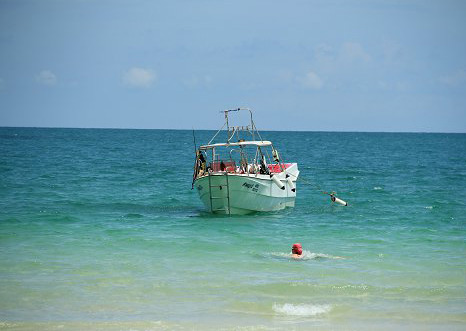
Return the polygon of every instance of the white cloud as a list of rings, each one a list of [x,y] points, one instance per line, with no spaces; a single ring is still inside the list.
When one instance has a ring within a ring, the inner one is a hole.
[[[124,84],[131,87],[140,88],[148,88],[154,84],[157,78],[155,72],[149,69],[141,68],[137,67],[133,67],[126,72],[123,76],[123,80]]]
[[[334,52],[333,48],[329,45],[324,43],[317,45],[314,49],[315,56],[318,61],[326,61],[333,60],[334,58]]]
[[[44,70],[35,76],[37,82],[40,84],[51,86],[56,85],[57,81],[57,77],[54,73],[49,70]]]
[[[316,72],[310,71],[303,77],[298,79],[304,87],[317,90],[318,89],[322,88],[323,84],[323,83],[322,79],[315,73]]]
[[[454,87],[461,85],[465,83],[466,83],[466,71],[463,69],[461,69],[449,75],[444,76],[439,79],[440,82],[446,85],[448,85]]]
[[[321,74],[325,74],[327,78],[331,80],[335,77],[349,76],[361,73],[367,66],[372,64],[372,56],[365,50],[361,44],[354,42],[346,42],[335,48],[328,44],[323,43],[316,46],[313,50],[312,67]]]
[[[337,71],[337,53],[330,45],[326,44],[318,44],[314,49],[314,65],[313,63],[314,68],[318,68],[320,73],[324,72],[327,73]]]
[[[369,62],[371,60],[371,56],[367,53],[359,43],[349,42],[347,42],[342,45],[340,53],[340,56],[342,60],[350,62],[357,61]]]

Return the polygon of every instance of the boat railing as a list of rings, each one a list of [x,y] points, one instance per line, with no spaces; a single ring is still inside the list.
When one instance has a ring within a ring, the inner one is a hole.
[[[236,162],[230,160],[226,161],[220,160],[218,161],[210,162],[209,167],[211,172],[228,172],[232,173],[241,171],[242,170],[236,167]],[[289,163],[283,163],[281,165],[277,163],[275,164],[268,164],[267,167],[270,173],[281,173],[285,169],[289,168],[293,164]],[[248,168],[248,172],[253,173],[258,172],[259,166],[253,167],[251,169],[252,163]]]

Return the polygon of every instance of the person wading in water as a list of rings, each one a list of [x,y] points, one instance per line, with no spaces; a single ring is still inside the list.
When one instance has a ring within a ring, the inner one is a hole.
[[[292,247],[292,253],[291,257],[295,259],[299,259],[303,257],[302,253],[303,253],[302,247],[301,243],[294,243]]]

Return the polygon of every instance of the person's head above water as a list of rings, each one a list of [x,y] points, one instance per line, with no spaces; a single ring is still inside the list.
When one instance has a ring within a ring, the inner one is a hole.
[[[301,255],[302,253],[302,247],[301,243],[295,243],[294,245],[293,243],[292,250],[292,254],[294,254]]]

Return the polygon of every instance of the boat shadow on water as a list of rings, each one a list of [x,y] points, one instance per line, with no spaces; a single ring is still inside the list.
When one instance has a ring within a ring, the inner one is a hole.
[[[279,220],[287,217],[288,214],[286,210],[266,212],[260,212],[258,211],[243,215],[233,215],[212,213],[209,211],[201,207],[194,209],[193,214],[188,217],[199,218],[208,221],[220,220],[225,221],[227,220],[232,222],[239,221],[247,221],[251,222],[260,221],[268,221]]]

